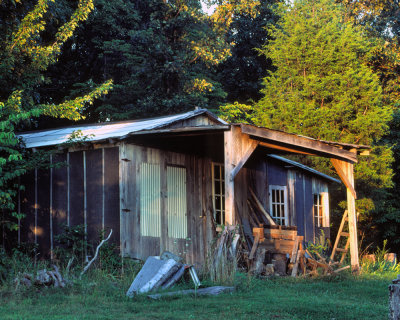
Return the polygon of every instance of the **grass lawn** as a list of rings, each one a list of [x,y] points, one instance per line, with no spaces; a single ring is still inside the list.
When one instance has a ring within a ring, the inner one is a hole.
[[[190,297],[168,298],[158,301],[151,300],[143,295],[130,300],[124,295],[129,285],[128,278],[123,281],[102,280],[94,278],[75,283],[72,287],[65,289],[43,289],[39,291],[32,289],[17,293],[9,289],[0,289],[0,319],[105,319],[222,319],[226,320],[237,319],[387,319],[388,309],[388,286],[396,276],[393,272],[379,275],[366,275],[355,278],[350,275],[333,278],[307,279],[277,278],[270,280],[262,280],[251,278],[241,274],[238,275],[236,292],[215,297]]]

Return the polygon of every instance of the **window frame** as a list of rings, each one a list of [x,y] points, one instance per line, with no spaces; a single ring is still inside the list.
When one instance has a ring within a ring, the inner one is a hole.
[[[214,220],[218,226],[218,224],[225,224],[225,212],[226,214],[225,207],[225,168],[223,163],[216,162],[212,162],[211,164],[212,174],[212,194],[213,214]],[[215,184],[216,181],[219,181],[220,187],[220,193],[216,195]],[[218,211],[216,208],[216,197],[219,196],[220,198],[220,208]],[[216,179],[215,174],[215,167],[218,166],[219,168],[220,176],[219,174],[219,179]],[[217,221],[217,211],[221,212],[220,213],[220,217],[221,221]],[[222,172],[223,170],[224,174],[222,176]]]
[[[288,226],[289,224],[289,209],[287,186],[281,185],[269,185],[269,202],[270,212],[271,216],[278,225]],[[273,200],[272,193],[273,195],[273,190],[275,191],[276,190],[283,191],[284,196],[283,197],[283,202],[271,201]],[[274,216],[274,205],[281,205],[283,204],[284,206],[284,216],[282,217]],[[279,222],[283,222],[282,224]]]

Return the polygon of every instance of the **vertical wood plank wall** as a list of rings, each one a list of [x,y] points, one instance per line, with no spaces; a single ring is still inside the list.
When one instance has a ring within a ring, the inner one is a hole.
[[[191,155],[172,152],[124,143],[120,149],[120,190],[121,226],[122,254],[133,258],[144,259],[150,255],[159,255],[162,251],[167,250],[184,257],[187,263],[200,264],[204,262],[206,257],[208,244],[212,239],[212,202],[211,159]],[[140,232],[140,163],[160,164],[161,170],[161,221],[162,225],[160,237],[142,236]],[[183,239],[171,237],[168,232],[166,174],[169,165],[186,168],[187,222],[187,238]]]
[[[39,258],[51,258],[51,249],[56,245],[55,236],[61,233],[64,225],[79,225],[84,223],[86,214],[88,241],[97,245],[104,221],[104,229],[113,229],[113,236],[111,240],[118,245],[120,231],[119,218],[119,155],[118,146],[109,148],[80,151],[52,155],[51,162],[60,164],[57,168],[36,170],[30,172],[22,178],[22,183],[25,187],[25,192],[21,193],[20,202],[21,212],[25,213],[26,217],[20,221],[21,230],[20,235],[20,241],[34,243],[38,245]]]

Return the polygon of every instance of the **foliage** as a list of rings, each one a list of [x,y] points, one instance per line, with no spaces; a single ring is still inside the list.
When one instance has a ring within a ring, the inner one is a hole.
[[[315,253],[320,255],[326,257],[328,256],[328,252],[331,246],[330,241],[326,238],[325,233],[321,229],[321,233],[318,238],[316,238],[315,242],[311,242],[307,243],[307,249],[310,253],[311,254],[315,254]]]
[[[83,225],[72,226],[64,225],[62,233],[59,234],[54,237],[56,244],[54,252],[55,257],[62,265],[66,266],[69,260],[72,259],[81,263],[80,266],[83,266],[86,260],[86,256],[90,248],[89,244],[86,239],[85,226]]]
[[[80,0],[77,7],[66,21],[55,29],[55,34],[47,40],[44,35],[46,28],[46,20],[49,14],[49,7],[55,0],[40,0],[33,6],[29,3],[5,1],[0,3],[1,14],[0,55],[1,64],[0,73],[0,210],[7,214],[4,223],[9,228],[14,230],[17,226],[14,219],[20,219],[23,215],[17,212],[14,200],[21,187],[17,180],[29,169],[36,166],[38,161],[43,161],[37,156],[31,156],[29,152],[23,149],[23,144],[16,135],[16,131],[25,128],[33,119],[42,115],[67,118],[74,120],[81,118],[80,112],[84,106],[108,91],[111,86],[111,81],[106,82],[83,96],[70,100],[63,101],[57,104],[53,103],[40,103],[35,95],[38,84],[46,82],[43,73],[51,64],[55,63],[63,45],[73,34],[79,23],[87,19],[89,14],[93,9],[93,2],[89,0]]]
[[[278,16],[274,8],[279,1],[277,0],[261,0],[263,1],[239,1],[231,22],[226,30],[227,34],[227,41],[233,45],[231,49],[231,55],[224,61],[219,64],[218,69],[219,80],[227,94],[227,98],[228,103],[238,102],[251,104],[252,102],[257,101],[263,96],[260,92],[262,86],[262,78],[266,76],[268,71],[273,70],[271,60],[260,54],[256,49],[264,45],[267,47],[271,36],[266,30],[267,25],[273,25],[278,21]],[[227,6],[230,1],[226,1],[225,6]],[[252,2],[246,6],[246,2]]]
[[[376,274],[388,272],[396,273],[400,273],[400,265],[397,261],[393,262],[388,261],[385,255],[390,251],[386,248],[387,244],[387,240],[384,240],[382,248],[378,247],[374,254],[376,259],[375,261],[371,261],[364,259],[361,264],[361,272],[365,274]]]
[[[196,107],[216,106],[223,102],[225,95],[215,75],[215,66],[229,55],[229,46],[223,35],[216,31],[210,17],[201,11],[200,1],[195,0],[185,1],[181,0],[167,1],[158,0],[142,1],[112,1],[98,0],[95,5],[95,11],[72,39],[66,45],[58,63],[49,70],[48,74],[53,80],[53,87],[67,89],[72,97],[94,84],[102,82],[109,77],[114,79],[114,90],[103,99],[85,109],[88,121],[129,119],[181,112]],[[45,87],[42,92],[57,101],[59,97],[59,90],[48,91]],[[75,71],[68,74],[67,70]],[[75,56],[80,59],[70,59]]]
[[[324,140],[359,144],[372,145],[371,156],[361,157],[355,167],[355,175],[358,200],[357,205],[363,205],[364,214],[360,217],[361,227],[367,227],[372,220],[368,214],[372,214],[371,200],[377,208],[383,204],[377,191],[392,187],[393,172],[391,165],[393,158],[391,149],[382,139],[388,131],[393,108],[384,94],[380,78],[371,65],[376,52],[383,42],[369,33],[363,25],[355,25],[351,19],[347,19],[345,7],[332,0],[298,0],[279,7],[281,18],[276,26],[272,26],[268,29],[272,39],[259,51],[271,60],[276,69],[270,72],[264,79],[263,98],[253,106],[252,120],[254,124]],[[312,159],[306,164],[312,164],[325,173],[333,172],[328,159]]]

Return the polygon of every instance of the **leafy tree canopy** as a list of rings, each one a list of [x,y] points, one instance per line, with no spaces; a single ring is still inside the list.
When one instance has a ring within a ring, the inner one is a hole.
[[[0,72],[0,210],[4,213],[10,213],[8,217],[20,217],[15,211],[15,204],[14,199],[19,188],[17,178],[24,174],[28,169],[36,165],[42,160],[39,155],[33,155],[23,148],[21,141],[16,137],[16,131],[21,129],[33,119],[43,115],[74,120],[82,118],[81,111],[84,106],[108,91],[111,86],[111,81],[106,82],[83,96],[70,100],[65,100],[58,103],[40,103],[37,94],[37,87],[46,80],[42,73],[56,61],[63,45],[72,35],[79,23],[87,19],[89,14],[93,9],[93,2],[89,0],[80,0],[68,19],[55,29],[51,37],[46,38],[46,23],[50,13],[49,8],[54,1],[40,0],[35,3],[18,1],[0,1],[0,59],[1,63]],[[15,227],[11,219],[6,219],[5,223],[10,227]]]

